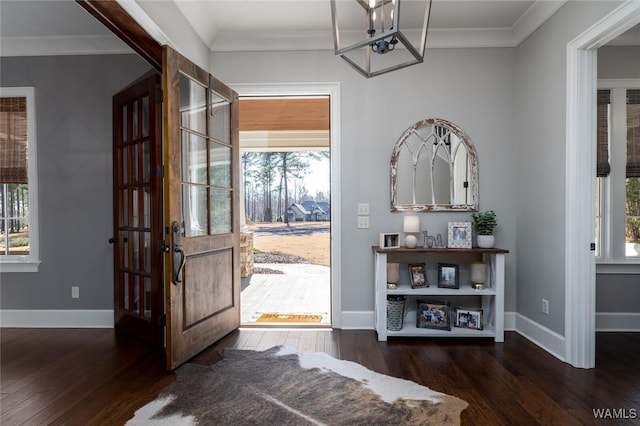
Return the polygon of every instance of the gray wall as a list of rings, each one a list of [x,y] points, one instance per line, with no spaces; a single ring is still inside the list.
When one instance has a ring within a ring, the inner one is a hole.
[[[212,57],[212,74],[229,84],[252,83],[339,82],[341,92],[340,147],[341,161],[340,184],[342,211],[336,213],[342,227],[342,311],[372,311],[374,303],[373,266],[372,245],[377,245],[379,232],[401,232],[403,213],[390,213],[389,162],[393,146],[404,130],[418,121],[430,117],[445,118],[457,124],[468,133],[478,152],[480,188],[480,209],[494,209],[499,217],[495,245],[512,251],[507,257],[506,311],[515,311],[516,186],[514,177],[516,173],[513,84],[514,49],[428,49],[424,63],[367,80],[330,52],[286,52],[214,53]],[[420,213],[422,229],[446,235],[447,221],[469,221],[470,213],[439,213]],[[357,203],[370,203],[370,229],[356,229]]]
[[[14,57],[0,59],[2,86],[34,86],[36,103],[40,242],[41,265],[38,273],[2,273],[0,277],[2,297],[0,303],[1,309],[111,309],[113,305],[113,260],[112,247],[106,242],[112,236],[112,96],[151,68],[135,55],[100,56]],[[80,299],[71,299],[71,286],[80,286]]]
[[[636,79],[640,78],[640,46],[605,46],[598,49],[598,59],[597,68],[598,78],[607,79]]]
[[[640,312],[640,306],[637,302],[640,298],[640,273],[632,275],[598,274],[596,278],[596,312]],[[640,46],[606,46],[598,49],[598,78],[607,79],[640,79]]]
[[[518,231],[517,248],[517,312],[559,334],[564,336],[565,316],[565,260],[565,172],[567,43],[579,35],[617,6],[619,2],[569,2],[517,48],[515,73],[516,101],[517,165],[517,218],[516,227]],[[549,300],[550,315],[541,313],[541,298]]]

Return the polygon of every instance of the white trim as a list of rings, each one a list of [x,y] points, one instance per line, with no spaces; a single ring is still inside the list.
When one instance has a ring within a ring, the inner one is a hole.
[[[344,329],[367,330],[375,330],[374,321],[375,314],[374,311],[344,311],[341,313],[342,321],[342,325],[340,328]]]
[[[38,272],[38,269],[41,262],[39,261],[29,261],[31,260],[19,261],[10,260],[8,261],[0,261],[0,273],[11,273],[34,272]]]
[[[505,312],[504,315],[504,331],[515,331],[516,329],[516,323],[517,313],[515,312]]]
[[[567,0],[554,1],[540,0],[536,0],[529,8],[514,24],[512,27],[512,46],[517,46],[524,41],[565,4]]]
[[[565,349],[566,343],[564,337],[553,331],[522,315],[516,312],[516,324],[515,331],[560,360],[565,361]]]
[[[145,31],[149,35],[161,45],[168,45],[175,49],[175,46],[167,35],[162,29],[144,10],[135,0],[115,0]]]
[[[333,328],[342,328],[341,246],[341,223],[339,215],[341,211],[340,156],[340,83],[305,83],[253,84],[227,84],[242,97],[249,96],[291,96],[330,95],[330,140],[331,160],[330,164],[331,184],[331,208],[332,214],[331,229],[331,324]]]
[[[331,31],[283,31],[243,32],[233,31],[221,32],[211,24],[203,25],[208,20],[202,6],[197,2],[188,2],[176,1],[175,5],[189,23],[195,22],[194,31],[211,52],[284,51],[333,51],[333,39]],[[511,26],[492,28],[433,28],[428,31],[427,40],[427,48],[472,48],[495,47],[516,47],[565,4],[567,0],[538,0]],[[2,39],[2,56],[82,55],[132,53],[131,48],[113,35],[85,36],[48,37],[15,37]],[[161,45],[166,44],[176,48],[169,37],[138,3],[141,0],[117,0],[118,4],[154,39]]]
[[[429,28],[427,36],[427,48],[473,48],[496,47],[516,47],[521,43],[566,3],[567,0],[550,1],[546,0],[537,0],[531,6],[512,26],[492,28]],[[332,31],[284,31],[241,32],[235,31],[220,32],[213,28],[194,29],[203,42],[213,52],[284,51],[334,51]],[[185,4],[178,2],[178,7],[189,20],[201,21],[203,17],[202,12],[199,7]],[[414,31],[402,31],[410,38],[415,38]]]
[[[622,312],[600,312],[596,314],[596,331],[601,332],[640,332],[640,313],[630,312],[632,313]]]
[[[10,259],[5,260],[5,256],[0,257],[0,264],[2,264],[2,272],[37,272],[40,263],[39,250],[38,184],[37,149],[37,126],[35,90],[35,87],[0,87],[0,97],[26,97],[27,101],[27,168],[29,192],[29,255],[21,256],[14,256]],[[22,264],[22,268],[18,268],[17,264]]]
[[[9,328],[9,327],[18,328],[113,328],[114,324],[114,314],[113,310],[20,310],[0,310],[0,327]]]
[[[130,54],[134,53],[132,49],[114,35],[86,35],[81,37],[77,36],[21,37],[3,37],[1,40],[1,47],[2,57],[27,56],[49,56],[82,55],[123,54]]]
[[[598,79],[597,81],[598,89],[612,89],[616,88],[629,89],[635,89],[640,88],[640,78],[635,78],[631,79]]]
[[[640,1],[628,0],[567,45],[567,88],[566,147],[565,260],[565,361],[576,367],[595,368],[595,256],[588,248],[594,233],[593,185],[595,174],[595,102],[594,98],[597,86],[596,49],[640,22]]]
[[[626,275],[640,275],[640,261],[636,259],[632,261],[616,260],[598,260],[596,264],[596,274]]]

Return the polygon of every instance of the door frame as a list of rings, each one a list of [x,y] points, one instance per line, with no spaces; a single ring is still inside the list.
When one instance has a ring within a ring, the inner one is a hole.
[[[332,214],[330,238],[331,242],[331,322],[332,328],[342,328],[341,243],[341,224],[339,212],[341,212],[340,175],[340,82],[329,82],[325,83],[240,84],[229,84],[231,88],[237,92],[240,98],[252,96],[330,96],[330,174],[331,179],[330,190],[330,198]]]
[[[566,161],[565,245],[565,361],[577,368],[595,368],[596,302],[595,269],[595,254],[589,249],[595,234],[594,188],[595,182],[596,129],[597,49],[640,22],[640,1],[629,0],[567,44],[567,66]]]
[[[133,17],[137,15],[133,12],[134,6],[141,10],[140,6],[132,2],[127,3],[128,11],[116,0],[111,1],[97,0],[74,0],[83,8],[144,59],[160,72],[162,71],[162,45],[158,40],[162,41],[165,44],[170,44],[167,38],[156,25],[149,22],[144,23],[158,30],[154,32],[155,38],[137,21]],[[138,14],[139,21],[143,16],[143,14]]]

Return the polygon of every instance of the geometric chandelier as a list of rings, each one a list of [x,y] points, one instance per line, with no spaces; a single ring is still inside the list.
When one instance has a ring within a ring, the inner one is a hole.
[[[332,16],[335,54],[343,58],[349,65],[368,78],[423,62],[426,43],[426,38],[430,14],[431,0],[330,0]]]

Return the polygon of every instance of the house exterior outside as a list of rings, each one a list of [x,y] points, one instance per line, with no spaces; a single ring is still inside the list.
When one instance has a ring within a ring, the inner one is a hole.
[[[307,221],[312,214],[301,204],[297,203],[293,203],[287,211],[289,221]]]
[[[329,221],[331,216],[330,203],[325,201],[321,201],[307,200],[302,203],[305,209],[307,209],[310,213],[307,220],[320,221]]]

